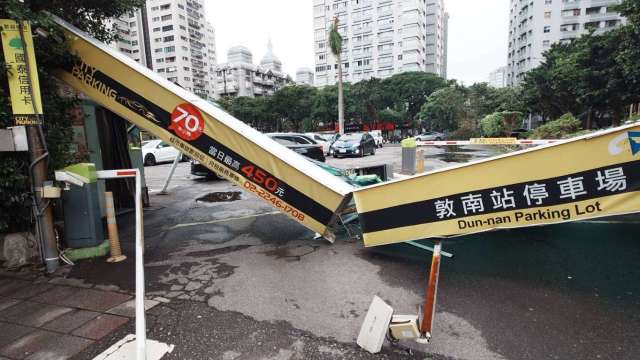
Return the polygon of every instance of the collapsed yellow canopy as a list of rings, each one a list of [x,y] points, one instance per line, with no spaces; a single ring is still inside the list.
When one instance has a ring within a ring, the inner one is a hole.
[[[443,237],[473,233],[500,228],[511,228],[571,221],[640,211],[640,125],[635,124],[589,135],[556,144],[517,152],[507,155],[429,173],[402,180],[355,190],[354,197],[363,231],[365,245],[373,246],[434,237]]]

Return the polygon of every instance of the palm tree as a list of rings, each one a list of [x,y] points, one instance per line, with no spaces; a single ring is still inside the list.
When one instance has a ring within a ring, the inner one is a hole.
[[[336,17],[330,29],[329,36],[329,44],[332,53],[335,57],[338,65],[338,108],[339,114],[338,118],[339,126],[339,134],[344,134],[344,110],[343,87],[342,65],[341,58],[342,47],[343,43],[343,39],[341,35],[338,30],[338,26],[339,22],[338,18]]]

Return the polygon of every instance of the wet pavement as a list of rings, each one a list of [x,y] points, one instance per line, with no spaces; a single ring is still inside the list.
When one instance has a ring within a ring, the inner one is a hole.
[[[640,241],[637,235],[640,218],[631,217],[494,232],[446,240],[443,249],[456,254],[453,259],[443,259],[433,341],[428,346],[408,343],[393,346],[386,342],[381,355],[370,355],[354,345],[363,318],[374,294],[390,303],[397,313],[415,314],[424,291],[431,254],[404,244],[365,249],[360,241],[342,236],[333,244],[312,238],[314,234],[226,181],[202,181],[188,176],[188,164],[180,164],[168,196],[152,195],[160,188],[169,165],[155,166],[147,171],[152,207],[145,212],[147,294],[161,303],[148,312],[149,338],[177,346],[167,359],[598,359],[635,360],[640,352]],[[133,290],[133,256],[120,264],[107,264],[101,259],[81,262],[71,269],[68,276],[92,284],[115,286],[124,291]],[[88,360],[134,330],[131,321],[75,358]],[[133,254],[131,217],[118,217],[125,253]],[[236,201],[195,201],[208,194],[242,192]],[[382,161],[400,150],[392,147],[364,160]],[[457,152],[481,159],[483,149]],[[432,149],[426,154],[432,158],[446,150]],[[429,166],[442,166],[442,160],[433,159]],[[339,159],[342,164],[363,159]]]

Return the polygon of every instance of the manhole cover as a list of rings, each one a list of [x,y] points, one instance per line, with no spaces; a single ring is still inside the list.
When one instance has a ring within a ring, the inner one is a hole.
[[[241,192],[215,192],[207,194],[201,197],[196,199],[196,202],[207,202],[211,203],[216,202],[229,202],[236,201],[241,199]]]

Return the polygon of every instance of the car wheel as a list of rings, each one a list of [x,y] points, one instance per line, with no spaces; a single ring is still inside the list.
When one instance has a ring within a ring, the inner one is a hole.
[[[375,155],[376,149],[375,145],[374,147],[372,147],[371,155]]]
[[[149,154],[145,157],[144,161],[144,165],[147,166],[155,166],[156,164],[156,159],[154,155],[150,154]]]
[[[365,149],[363,145],[360,152],[360,157],[364,157],[365,155]]]
[[[436,137],[436,139],[434,140],[438,141],[442,141],[442,138],[440,137]]]

